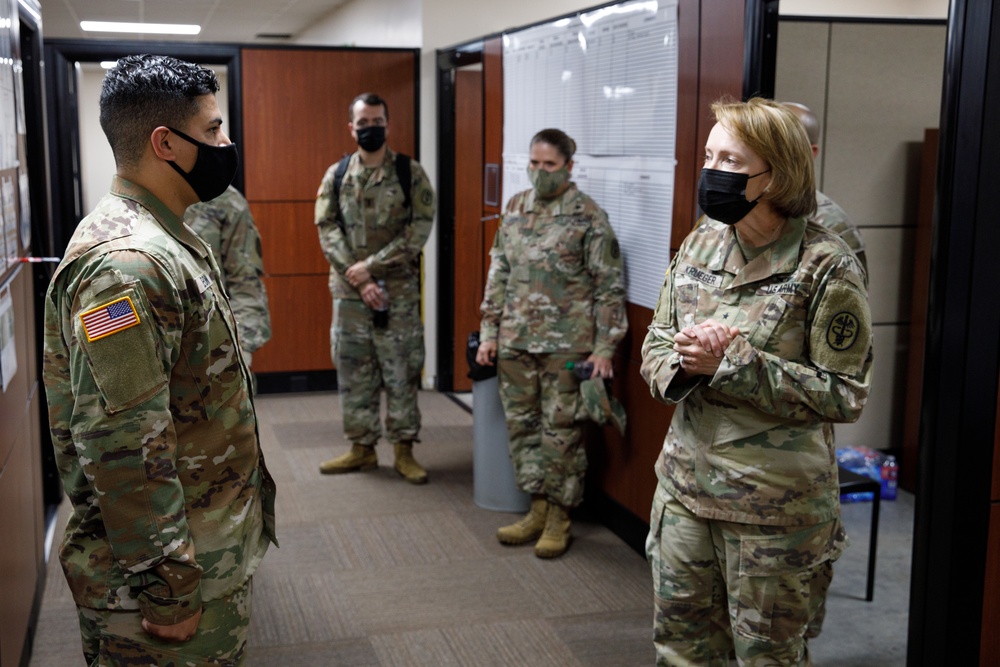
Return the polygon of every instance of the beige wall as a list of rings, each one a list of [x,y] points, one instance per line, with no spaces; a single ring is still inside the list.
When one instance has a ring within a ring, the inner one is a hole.
[[[322,20],[296,37],[296,44],[371,47],[395,47],[416,48],[422,45],[422,0],[349,0],[332,11]]]
[[[775,89],[777,98],[802,102],[815,111],[823,126],[818,174],[820,189],[841,205],[861,229],[866,245],[876,350],[875,371],[871,395],[864,414],[857,424],[836,426],[838,443],[883,449],[901,446],[909,334],[911,285],[920,149],[925,129],[939,126],[946,31],[945,25],[840,23],[781,21]]]

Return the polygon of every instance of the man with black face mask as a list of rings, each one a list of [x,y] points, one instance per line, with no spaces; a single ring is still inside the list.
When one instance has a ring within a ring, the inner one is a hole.
[[[243,664],[252,602],[251,577],[274,537],[274,484],[263,462],[247,364],[241,352],[237,325],[209,247],[182,222],[188,205],[218,196],[230,185],[238,165],[237,149],[222,130],[215,75],[207,69],[165,56],[143,55],[122,57],[105,77],[100,98],[100,121],[114,154],[117,170],[110,191],[78,226],[49,287],[45,305],[43,374],[56,459],[72,508],[59,556],[76,604],[87,664]]]
[[[315,221],[323,251],[331,266],[329,283],[334,302],[331,330],[331,356],[337,368],[345,435],[352,447],[347,453],[319,464],[321,473],[334,474],[373,469],[378,465],[375,447],[382,434],[380,393],[384,387],[387,400],[385,435],[394,448],[394,469],[409,483],[420,484],[427,482],[427,472],[413,457],[413,444],[417,442],[421,423],[417,398],[424,357],[423,325],[420,314],[420,254],[432,228],[435,199],[429,180],[418,163],[391,150],[385,142],[389,134],[389,112],[385,100],[370,92],[357,96],[350,105],[348,129],[359,147],[357,152],[327,170],[317,194]]]

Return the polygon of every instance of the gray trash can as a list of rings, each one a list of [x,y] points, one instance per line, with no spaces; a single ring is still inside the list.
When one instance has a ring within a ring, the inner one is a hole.
[[[474,495],[474,502],[480,507],[489,510],[524,513],[530,508],[531,496],[517,487],[508,447],[508,433],[499,393],[498,378],[494,377],[473,382]]]

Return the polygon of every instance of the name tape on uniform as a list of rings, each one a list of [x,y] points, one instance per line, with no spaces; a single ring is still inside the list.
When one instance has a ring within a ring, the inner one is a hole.
[[[139,324],[140,320],[130,298],[126,296],[113,301],[83,313],[79,316],[89,343]]]

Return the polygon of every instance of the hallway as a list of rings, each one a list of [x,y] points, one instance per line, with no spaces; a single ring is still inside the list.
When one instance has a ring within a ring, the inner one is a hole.
[[[269,468],[278,483],[278,538],[283,547],[269,551],[256,577],[249,666],[443,667],[447,666],[544,667],[636,667],[653,665],[650,574],[645,560],[606,528],[579,515],[573,523],[574,544],[566,556],[549,562],[535,558],[530,547],[503,547],[494,540],[495,528],[510,521],[511,515],[480,509],[472,501],[472,417],[443,393],[420,392],[425,427],[416,454],[431,474],[428,486],[406,485],[391,469],[391,448],[381,444],[378,471],[330,478],[317,473],[317,463],[345,449],[335,393],[265,395],[257,398],[262,442]],[[844,505],[844,519],[854,542],[839,563],[829,599],[826,632],[811,645],[817,667],[904,666],[913,506],[912,496],[902,492],[897,502],[883,502],[874,602],[863,602],[870,504]],[[64,579],[52,557],[30,667],[69,667],[83,664],[74,607]],[[67,506],[61,505],[55,540],[61,537]]]

